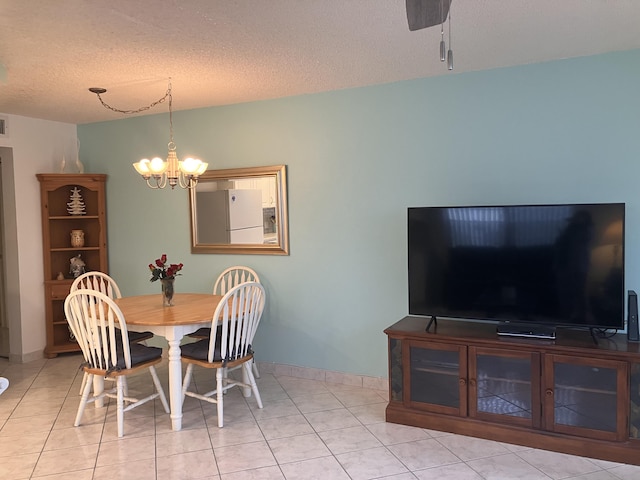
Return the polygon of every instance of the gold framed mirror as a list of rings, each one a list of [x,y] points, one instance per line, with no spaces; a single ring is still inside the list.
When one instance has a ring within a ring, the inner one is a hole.
[[[289,255],[286,165],[269,166],[231,169],[209,170],[200,176],[195,188],[190,189],[191,253]]]

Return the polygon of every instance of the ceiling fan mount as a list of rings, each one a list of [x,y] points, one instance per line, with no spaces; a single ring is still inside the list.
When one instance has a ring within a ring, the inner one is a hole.
[[[432,26],[441,25],[445,22],[448,16],[452,0],[406,0],[406,10],[409,29],[411,31],[427,28]]]
[[[406,12],[410,31],[422,29],[437,25],[440,25],[441,40],[440,41],[440,61],[445,62],[446,59],[448,70],[453,70],[453,51],[451,45],[451,20],[450,9],[452,0],[406,0]],[[444,24],[447,19],[449,16],[448,29],[448,37],[449,47],[447,50],[444,35]]]

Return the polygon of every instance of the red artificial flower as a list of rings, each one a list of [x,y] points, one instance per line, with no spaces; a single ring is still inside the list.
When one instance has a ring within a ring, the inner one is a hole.
[[[183,267],[183,263],[175,264],[171,264],[167,267],[167,255],[162,253],[162,256],[155,260],[155,264],[149,264],[149,268],[152,274],[150,281],[155,281],[159,279],[174,278]]]

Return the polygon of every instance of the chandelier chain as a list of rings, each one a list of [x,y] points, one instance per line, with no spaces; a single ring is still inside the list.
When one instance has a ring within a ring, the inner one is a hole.
[[[170,141],[168,146],[170,151],[171,150],[175,150],[176,148],[173,138],[173,134],[172,107],[171,84],[169,81],[167,92],[163,100],[167,98],[168,96],[169,100],[169,112],[170,134]]]
[[[143,112],[148,110],[164,102],[169,97],[171,107],[171,85],[170,81],[167,90],[164,96],[150,104],[151,105],[144,106],[134,110],[124,110],[113,107],[105,102],[102,98],[100,93],[96,93],[99,100],[104,107],[117,113],[126,114],[134,114]]]

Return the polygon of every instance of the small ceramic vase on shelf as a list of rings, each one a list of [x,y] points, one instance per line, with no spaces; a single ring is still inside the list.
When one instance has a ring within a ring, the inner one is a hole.
[[[174,284],[175,278],[165,278],[161,279],[163,299],[163,306],[173,306]]]
[[[71,238],[71,246],[75,248],[79,248],[84,246],[84,231],[80,229],[71,230],[70,236]]]

